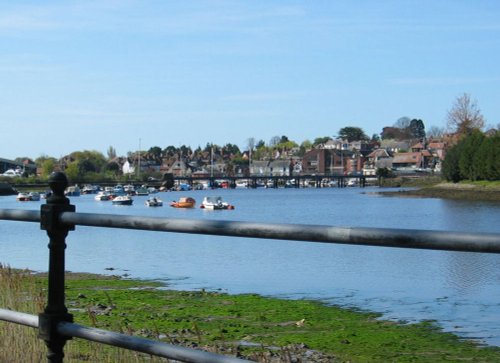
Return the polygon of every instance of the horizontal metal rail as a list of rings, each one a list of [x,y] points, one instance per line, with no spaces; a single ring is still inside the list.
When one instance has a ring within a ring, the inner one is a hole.
[[[11,220],[15,221],[34,222],[41,222],[41,215],[40,211],[30,210],[5,209],[0,209],[0,220]]]
[[[0,320],[1,320],[18,324],[34,328],[38,328],[38,316],[19,312],[9,310],[5,309],[0,309]]]
[[[436,231],[407,229],[336,227],[330,226],[299,224],[279,224],[227,221],[179,219],[173,218],[146,217],[88,213],[63,212],[60,216],[60,221],[63,225],[70,226],[79,225],[88,226],[196,234],[271,239],[343,244],[422,249],[491,253],[500,253],[500,234],[484,233],[467,233],[448,231]],[[35,222],[40,221],[40,212],[34,211],[0,210],[0,219],[31,221]]]
[[[178,360],[183,362],[204,363],[240,363],[249,361],[236,358],[188,348],[173,345],[128,335],[112,332],[100,329],[87,327],[77,324],[65,322],[60,322],[57,326],[57,332],[62,335],[70,337],[74,337],[140,352],[170,359]],[[38,320],[38,316],[8,310],[4,309],[0,309],[0,320],[19,324],[35,328],[39,327]]]
[[[191,349],[141,338],[94,328],[85,327],[77,324],[65,322],[58,323],[57,329],[60,334],[84,339],[105,344],[128,349],[166,358],[178,360],[183,362],[204,363],[234,363],[251,362],[246,360],[225,356],[203,351]]]

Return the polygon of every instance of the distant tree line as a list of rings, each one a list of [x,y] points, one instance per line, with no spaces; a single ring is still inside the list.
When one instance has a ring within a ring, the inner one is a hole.
[[[500,130],[490,137],[486,135],[478,129],[474,129],[469,133],[462,137],[459,142],[450,148],[447,152],[442,171],[446,180],[454,182],[458,182],[462,180],[469,180],[473,181],[484,180],[500,180]]]

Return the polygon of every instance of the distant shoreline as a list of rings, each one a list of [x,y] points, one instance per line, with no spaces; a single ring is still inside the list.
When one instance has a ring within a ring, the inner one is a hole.
[[[380,192],[381,194],[391,196],[400,196],[436,198],[459,200],[475,200],[500,202],[500,186],[497,185],[493,186],[484,186],[472,184],[467,184],[441,183],[433,186],[423,187],[412,190],[401,190],[384,192]]]

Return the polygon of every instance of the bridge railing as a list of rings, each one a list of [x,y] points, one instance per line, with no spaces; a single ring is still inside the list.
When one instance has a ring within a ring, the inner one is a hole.
[[[0,219],[27,222],[40,222],[42,229],[47,231],[49,239],[48,297],[46,306],[43,312],[36,316],[8,310],[0,309],[0,319],[22,325],[38,328],[40,338],[44,340],[48,349],[47,358],[49,363],[58,363],[63,361],[65,343],[71,336],[185,362],[242,362],[241,359],[205,352],[75,324],[65,305],[64,281],[66,236],[77,225],[112,228],[119,228],[167,232],[301,241],[305,242],[328,243],[424,249],[489,253],[500,253],[500,234],[463,233],[443,231],[370,228],[346,228],[317,225],[277,224],[228,221],[173,219],[86,213],[77,213],[64,194],[67,183],[66,175],[60,173],[54,173],[49,182],[53,194],[42,207],[40,211],[0,209]]]

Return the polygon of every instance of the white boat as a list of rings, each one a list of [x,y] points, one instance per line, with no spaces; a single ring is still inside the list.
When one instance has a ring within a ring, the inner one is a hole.
[[[213,197],[205,197],[202,202],[200,208],[210,210],[230,210],[234,209],[234,206],[226,202],[220,196],[217,196]]]
[[[94,197],[95,200],[98,201],[106,201],[110,200],[111,196],[112,195],[108,192],[104,191],[99,191]]]
[[[16,200],[21,201],[40,201],[40,193],[36,192],[21,192],[17,194]]]
[[[21,201],[29,201],[31,200],[29,194],[30,193],[21,192],[16,196],[16,200]]]
[[[98,187],[94,185],[86,184],[86,186],[85,184],[81,190],[81,194],[93,194],[97,193],[98,189]]]
[[[112,200],[112,204],[117,205],[132,205],[133,201],[133,200],[130,196],[126,195],[121,195],[116,197]]]
[[[156,197],[151,197],[145,201],[145,205],[151,207],[156,207],[163,206],[163,201],[160,199]]]
[[[237,180],[235,184],[236,186],[236,188],[248,188],[249,186],[249,185],[248,181],[244,180]]]
[[[135,193],[135,187],[133,185],[129,184],[124,186],[123,187],[124,192],[130,195],[136,194]]]

